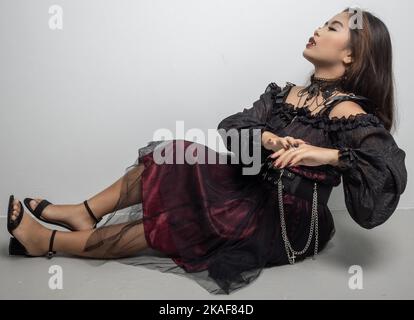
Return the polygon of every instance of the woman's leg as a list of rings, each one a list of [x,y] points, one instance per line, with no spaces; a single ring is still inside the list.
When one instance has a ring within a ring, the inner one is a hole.
[[[144,169],[144,164],[138,164],[129,169],[126,173],[112,184],[87,200],[89,206],[94,214],[98,219],[108,214],[142,202],[141,193],[141,175]],[[83,202],[78,204],[49,205],[43,210],[42,217],[51,221],[63,222],[70,225],[76,230],[89,230],[94,226],[95,222],[89,215]],[[42,199],[38,198],[31,201],[30,205],[34,209]]]
[[[70,232],[57,232],[54,241],[54,251],[61,252],[77,256],[94,258],[107,259],[127,257],[131,256],[148,247],[144,234],[143,223],[139,222],[124,223],[101,227],[94,230],[90,230]]]
[[[142,223],[138,221],[134,221],[125,223],[101,227],[93,230],[89,230],[69,232],[58,231],[55,236],[53,250],[62,253],[84,257],[108,259],[126,257],[136,254],[140,251],[148,247],[145,237]],[[52,230],[48,229],[33,219],[30,215],[25,212],[22,220],[17,228],[13,231],[13,235],[24,245],[29,254],[37,256],[43,255],[48,251],[50,238]],[[16,219],[20,211],[20,206],[17,199],[15,199],[12,219]]]

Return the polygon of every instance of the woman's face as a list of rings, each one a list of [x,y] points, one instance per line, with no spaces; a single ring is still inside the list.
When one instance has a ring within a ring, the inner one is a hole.
[[[314,45],[307,44],[305,49],[303,52],[303,56],[317,67],[317,66],[326,67],[335,67],[352,62],[351,55],[351,50],[347,48],[350,38],[349,23],[348,25],[349,17],[348,12],[342,12],[333,17],[322,26],[315,30],[313,37],[316,44]]]

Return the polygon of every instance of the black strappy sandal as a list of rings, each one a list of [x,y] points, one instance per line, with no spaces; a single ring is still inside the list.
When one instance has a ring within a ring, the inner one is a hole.
[[[54,222],[44,219],[41,215],[45,207],[46,207],[52,203],[45,199],[40,202],[33,211],[30,205],[30,201],[35,199],[29,198],[24,198],[24,203],[28,210],[38,219],[46,223],[56,225],[67,229],[71,231],[78,231],[70,226],[64,223]],[[102,219],[102,218],[98,219],[94,214],[90,208],[87,202],[87,200],[83,202],[86,208],[88,213],[92,218],[95,222],[93,229],[95,229],[97,225]]]
[[[7,218],[7,227],[8,231],[12,237],[10,238],[9,245],[9,255],[23,255],[27,257],[39,257],[35,256],[29,254],[24,246],[13,236],[12,231],[16,229],[20,223],[23,217],[24,212],[24,208],[20,200],[19,202],[20,206],[20,211],[18,217],[14,220],[11,219],[13,209],[14,195],[10,195],[9,200]],[[56,252],[57,251],[53,251],[53,246],[54,240],[57,230],[53,230],[50,238],[49,245],[49,249],[46,255],[47,258],[51,259]]]

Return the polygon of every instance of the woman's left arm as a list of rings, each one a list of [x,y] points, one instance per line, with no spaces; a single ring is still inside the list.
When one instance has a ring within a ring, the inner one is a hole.
[[[362,125],[349,130],[335,132],[336,136],[334,142],[335,148],[339,150],[337,154],[338,158],[334,167],[342,174],[343,185],[346,207],[353,220],[365,229],[371,229],[385,222],[394,212],[398,204],[400,196],[405,190],[407,182],[407,172],[405,162],[406,153],[398,146],[390,132],[380,125],[373,125],[368,122],[366,127]],[[366,116],[360,116],[361,120]]]

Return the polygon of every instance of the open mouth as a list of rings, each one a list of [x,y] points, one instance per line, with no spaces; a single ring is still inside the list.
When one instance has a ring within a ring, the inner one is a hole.
[[[309,38],[308,44],[314,46],[316,45],[316,41],[315,41],[314,37],[310,37],[312,38]]]

